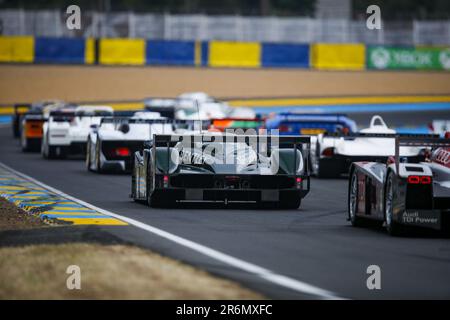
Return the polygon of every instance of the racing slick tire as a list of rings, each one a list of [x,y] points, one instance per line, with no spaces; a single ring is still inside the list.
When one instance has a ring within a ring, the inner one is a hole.
[[[14,116],[13,119],[12,124],[13,137],[15,138],[19,138],[20,136],[20,123],[19,125],[20,120],[18,116]]]
[[[31,151],[28,145],[28,142],[26,138],[21,138],[21,149],[23,152],[27,152]]]
[[[100,155],[101,145],[100,147],[100,142],[98,139],[97,141],[95,155],[95,168],[97,172],[98,173],[102,173],[103,171],[101,167]]]
[[[65,157],[64,151],[60,147],[50,146],[46,145],[48,146],[42,146],[43,150],[42,149],[42,154],[45,159],[61,159]]]
[[[327,159],[326,160],[322,159],[319,159],[319,161],[317,171],[317,177],[321,179],[327,179],[338,178],[340,175],[339,169],[337,165],[335,165],[335,162],[331,160],[331,161]]]
[[[47,151],[48,149],[46,156],[47,159],[54,159],[58,158],[57,151],[57,147],[51,146],[46,147],[48,148]]]
[[[404,229],[399,223],[394,220],[393,215],[393,208],[394,186],[393,188],[394,173],[391,171],[389,171],[387,176],[384,197],[384,207],[385,223],[388,234],[392,236],[398,236],[403,235]]]
[[[62,147],[52,146],[48,145],[48,134],[47,132],[47,136],[42,142],[41,149],[41,153],[44,159],[60,159],[65,158],[66,154],[65,155],[65,151]]]
[[[356,215],[358,207],[358,185],[357,174],[355,170],[352,171],[350,178],[350,182],[349,186],[348,199],[347,204],[348,202],[348,219],[354,227],[359,227],[364,225],[364,218],[359,217]]]
[[[91,144],[90,139],[88,139],[86,149],[86,166],[87,170],[92,172],[93,170],[91,168],[91,151],[90,153]]]
[[[22,133],[20,139],[21,148],[23,152],[35,152],[40,150],[39,146],[38,141],[24,137],[24,133]]]
[[[172,202],[167,195],[162,192],[154,191],[149,193],[147,188],[147,205],[154,208],[166,208],[171,207],[172,203]]]
[[[134,202],[140,203],[144,203],[144,205],[146,201],[138,199],[137,190],[137,185],[136,181],[137,175],[135,162],[133,160],[132,164],[131,179],[131,197],[132,197]],[[148,204],[148,199],[147,202]]]

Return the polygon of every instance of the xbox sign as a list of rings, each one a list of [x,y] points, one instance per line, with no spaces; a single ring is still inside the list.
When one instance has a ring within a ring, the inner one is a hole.
[[[409,47],[398,47],[376,46],[372,47],[368,46],[367,62],[368,68],[377,69],[425,69],[436,70],[443,69],[450,70],[450,49],[433,48],[425,47],[421,48]]]
[[[374,66],[378,69],[384,69],[388,67],[390,62],[390,52],[384,48],[382,47],[378,47],[371,51],[370,56],[370,61],[372,61]]]
[[[446,49],[442,51],[441,51],[439,55],[439,61],[441,64],[443,68],[443,69],[450,70],[450,49]]]

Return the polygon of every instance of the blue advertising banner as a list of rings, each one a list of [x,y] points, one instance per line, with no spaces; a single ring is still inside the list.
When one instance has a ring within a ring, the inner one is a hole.
[[[35,56],[34,61],[37,63],[58,63],[81,64],[85,63],[85,39],[67,38],[55,38],[35,37],[35,45],[34,52]]]
[[[309,45],[305,44],[284,44],[266,43],[262,43],[262,67],[296,67],[309,68]]]
[[[176,65],[194,65],[195,61],[195,42],[191,41],[170,41],[148,40],[146,50],[146,63],[149,64]]]

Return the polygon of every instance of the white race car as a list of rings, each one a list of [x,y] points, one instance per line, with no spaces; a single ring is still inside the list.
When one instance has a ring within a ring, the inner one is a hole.
[[[144,100],[145,109],[146,111],[159,113],[162,117],[164,117],[172,119],[175,117],[175,106],[177,101],[176,99],[164,98],[148,98]]]
[[[190,120],[200,120],[219,119],[228,118],[253,119],[256,117],[256,113],[250,108],[238,107],[234,108],[229,106],[226,102],[219,101],[202,92],[194,92],[192,93],[184,93],[177,98],[175,106],[175,119]]]
[[[43,125],[48,119],[51,112],[57,110],[67,110],[74,109],[76,105],[59,101],[55,101],[53,102],[45,102],[41,104],[34,105],[27,113],[18,116],[20,123],[18,128],[22,150],[27,151],[39,152],[41,148],[43,133]]]
[[[86,141],[92,126],[99,125],[103,116],[113,116],[113,109],[108,106],[80,106],[74,109],[52,111],[47,122],[43,124],[43,134],[41,152],[44,158],[59,158],[64,157],[69,154],[84,154],[86,150]]]
[[[132,162],[132,155],[137,151],[141,151],[144,147],[144,142],[149,141],[154,134],[169,134],[174,133],[173,120],[161,117],[159,113],[149,112],[138,112],[132,117],[109,117],[103,118],[99,126],[90,131],[87,141],[86,166],[89,171],[104,172],[110,171],[115,172],[123,172],[131,170]]]
[[[431,124],[430,125],[431,132],[437,134],[442,137],[447,133],[450,132],[450,120],[433,120]]]
[[[369,128],[365,128],[354,134],[326,133],[318,135],[316,145],[314,156],[312,160],[313,164],[313,171],[319,178],[333,178],[338,177],[343,174],[347,174],[351,163],[361,161],[386,162],[389,157],[394,155],[396,131],[389,128],[379,115],[372,117]],[[406,146],[401,148],[401,156],[410,159],[410,161],[419,161],[425,158],[427,150],[423,148]]]

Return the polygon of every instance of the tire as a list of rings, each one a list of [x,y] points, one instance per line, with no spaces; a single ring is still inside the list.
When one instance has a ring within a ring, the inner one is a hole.
[[[100,141],[98,139],[97,141],[95,155],[95,164],[96,170],[98,173],[102,173],[103,172],[101,168],[100,155],[100,149],[101,149],[100,145]]]
[[[386,228],[388,233],[392,236],[398,236],[403,234],[403,230],[402,226],[393,219],[393,183],[394,175],[391,170],[387,175],[384,197],[384,212]]]
[[[90,151],[91,147],[91,143],[89,138],[86,145],[86,167],[88,171],[94,171],[91,168],[91,153]]]
[[[23,130],[22,131],[20,138],[20,142],[21,148],[23,152],[27,152],[31,150],[29,148],[28,139],[24,136],[25,134]]]
[[[29,152],[30,150],[28,146],[27,139],[23,140],[21,140],[21,148],[23,152]]]
[[[151,174],[147,169],[146,187],[147,199],[147,205],[150,207],[160,207],[162,203],[161,202],[161,198],[156,196],[158,195],[153,191],[153,178]]]
[[[12,125],[13,137],[15,138],[19,138],[20,136],[20,131],[19,122],[20,120],[18,116],[16,116],[13,118]]]
[[[46,144],[47,139],[43,138],[42,144],[41,147],[41,153],[44,159],[49,159],[49,150],[47,142]]]
[[[48,138],[48,131],[45,140],[44,137],[42,141],[41,150],[42,156],[46,159],[57,159],[58,157],[57,151],[57,147],[53,146],[49,146],[48,143],[49,139]],[[59,158],[61,156],[60,154]]]
[[[329,161],[324,161],[323,159],[319,159],[318,162],[317,174],[318,178],[322,179],[326,179],[337,178],[341,175],[337,167],[332,164],[335,162]]]
[[[348,194],[348,218],[351,223],[353,227],[359,227],[364,225],[364,218],[359,217],[357,216],[358,204],[358,184],[357,175],[356,171],[353,171],[350,178],[350,182]]]
[[[166,208],[171,207],[173,203],[171,199],[169,199],[169,196],[165,194],[161,191],[156,191],[150,192],[153,188],[153,178],[151,174],[147,171],[147,179],[146,183],[147,197],[147,205],[154,208]]]
[[[131,181],[131,195],[133,199],[133,201],[137,202],[141,202],[136,198],[138,198],[136,180],[136,170],[135,161],[132,162]]]
[[[47,159],[55,159],[59,158],[57,152],[57,147],[51,146],[46,147],[48,148],[47,155]]]

